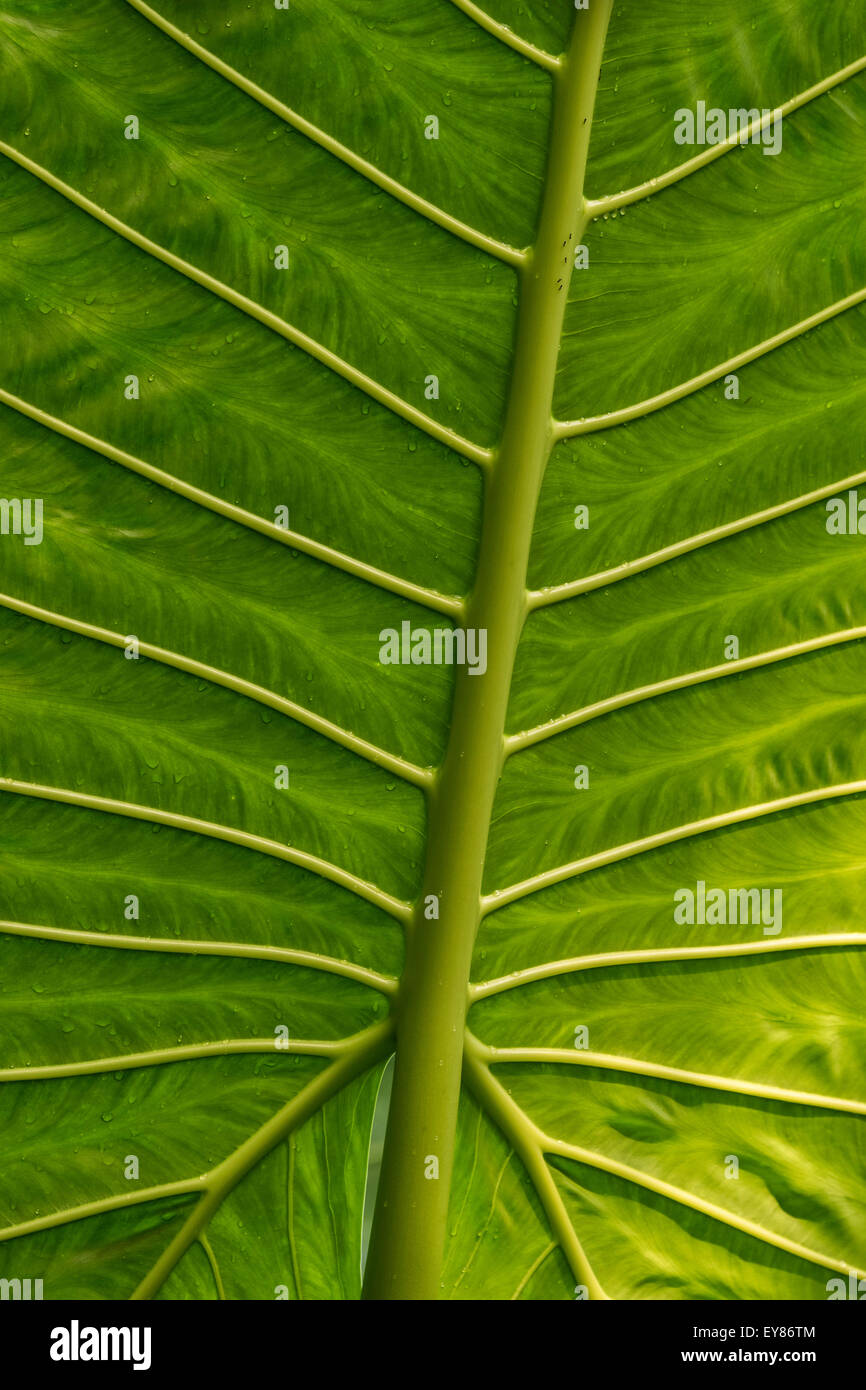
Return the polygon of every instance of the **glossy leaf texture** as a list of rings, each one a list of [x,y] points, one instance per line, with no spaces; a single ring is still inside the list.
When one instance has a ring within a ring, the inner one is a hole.
[[[483,573],[485,504],[519,398],[523,301],[555,156],[557,91],[575,62],[580,20],[568,0],[254,0],[8,0],[0,15],[1,495],[43,503],[39,544],[5,514],[0,559],[0,1278],[43,1278],[46,1298],[353,1299],[361,1295],[389,1055],[400,1074],[404,963],[418,933],[439,930],[424,910],[435,798],[464,697],[453,665],[381,663],[382,632],[460,627],[478,590],[510,585],[527,610],[514,660],[475,931],[462,1098],[447,1173],[451,1200],[437,1292],[453,1299],[826,1299],[834,1277],[866,1276],[864,1025],[864,535],[832,533],[827,503],[865,488],[866,257],[862,245],[866,140],[866,16],[860,4],[739,0],[615,0],[601,62],[578,235],[587,255],[563,285],[564,321],[549,393],[553,439],[535,511],[527,573]],[[674,113],[696,106],[781,112],[782,145],[677,146]],[[763,890],[761,909],[688,921],[677,903],[718,890]],[[415,1141],[390,1128],[385,1157]]]

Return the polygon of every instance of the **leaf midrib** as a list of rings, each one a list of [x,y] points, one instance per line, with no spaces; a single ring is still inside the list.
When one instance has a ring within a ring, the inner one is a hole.
[[[447,751],[431,793],[426,866],[398,1002],[398,1050],[387,1137],[363,1297],[435,1299],[440,1285],[464,1052],[464,1034],[472,951],[482,909],[481,885],[492,807],[505,752],[504,731],[513,667],[528,606],[525,584],[534,516],[544,470],[555,436],[552,406],[573,249],[587,221],[584,181],[596,87],[612,0],[596,0],[590,10],[575,13],[569,50],[554,74],[554,100],[549,159],[536,244],[521,271],[517,331],[504,430],[488,473],[475,586],[467,602],[465,624],[488,632],[489,665],[483,681],[473,680],[464,668],[458,672]],[[439,1181],[426,1181],[422,1157],[435,1155],[439,1162]],[[424,905],[433,896],[440,904],[439,920],[427,920]]]

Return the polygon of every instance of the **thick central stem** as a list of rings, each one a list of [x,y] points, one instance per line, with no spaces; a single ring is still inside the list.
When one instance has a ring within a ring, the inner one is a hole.
[[[398,1003],[396,1071],[363,1295],[373,1299],[435,1299],[440,1288],[463,1061],[464,1033],[472,952],[479,921],[483,870],[492,808],[503,761],[505,722],[514,661],[526,613],[526,574],[535,510],[552,439],[552,405],[557,362],[574,251],[585,223],[584,174],[602,51],[613,0],[590,0],[590,9],[576,13],[569,50],[556,74],[547,175],[536,243],[522,271],[515,354],[504,429],[487,487],[475,587],[467,603],[466,627],[488,630],[488,667],[483,677],[459,667],[447,753],[431,796],[423,891],[415,916]],[[439,898],[439,920],[424,917],[424,900],[432,894]]]

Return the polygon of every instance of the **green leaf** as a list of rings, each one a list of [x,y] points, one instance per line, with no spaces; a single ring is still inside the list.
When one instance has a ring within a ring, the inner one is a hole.
[[[45,1299],[827,1299],[866,1275],[864,1198],[864,587],[858,514],[866,368],[863,158],[866,151],[866,16],[845,5],[683,1],[423,0],[221,0],[9,0],[2,13],[0,409],[4,497],[0,505],[0,1278],[43,1281]],[[713,143],[677,144],[677,123],[699,108],[725,116]]]

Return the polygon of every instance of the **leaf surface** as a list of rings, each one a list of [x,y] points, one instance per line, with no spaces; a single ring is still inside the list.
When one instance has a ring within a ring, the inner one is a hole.
[[[0,537],[0,1035],[0,1277],[43,1279],[47,1299],[826,1299],[833,1277],[864,1274],[864,616],[860,534],[833,534],[826,504],[863,485],[865,19],[859,5],[708,3],[593,0],[587,12],[553,0],[295,0],[291,3],[10,0],[2,12],[0,420],[4,499],[42,499],[45,533],[32,546],[8,524]],[[781,113],[782,144],[676,145],[675,112],[698,104]],[[487,667],[381,659],[384,635],[484,630]],[[676,909],[719,889],[724,916]]]

